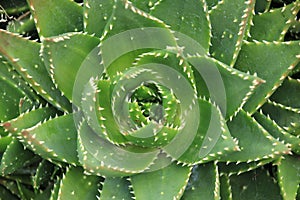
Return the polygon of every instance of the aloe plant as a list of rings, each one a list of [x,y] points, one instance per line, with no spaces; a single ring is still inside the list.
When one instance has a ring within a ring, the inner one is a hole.
[[[300,168],[299,156],[300,148],[299,128],[300,108],[298,100],[300,90],[299,71],[299,21],[297,17],[300,7],[299,0],[286,2],[275,0],[247,1],[225,0],[142,0],[86,0],[82,1],[62,0],[37,0],[17,1],[4,0],[1,4],[0,55],[1,111],[0,148],[2,157],[1,161],[0,196],[4,199],[150,199],[283,199],[287,200],[299,198]]]

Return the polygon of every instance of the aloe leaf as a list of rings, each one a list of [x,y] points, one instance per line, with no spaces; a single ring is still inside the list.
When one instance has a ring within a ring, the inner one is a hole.
[[[188,147],[186,151],[177,160],[184,163],[192,164],[200,162],[207,162],[214,159],[219,155],[226,151],[232,151],[236,148],[238,148],[234,140],[231,136],[227,127],[224,119],[221,114],[220,110],[209,102],[204,100],[199,99],[199,108],[200,112],[199,127],[192,144]]]
[[[206,0],[207,5],[209,10],[215,9],[218,4],[223,2],[219,0]]]
[[[160,19],[165,23],[170,26],[171,30],[179,32],[186,35],[190,37],[199,43],[206,53],[208,53],[210,41],[210,30],[211,26],[209,20],[207,7],[205,1],[201,0],[188,0],[190,1],[182,0],[162,0],[154,6],[151,10],[150,14]],[[201,34],[197,33],[201,32]],[[177,14],[180,13],[180,15]]]
[[[259,0],[261,1],[256,1],[255,4],[255,13],[261,13],[265,12],[269,10],[271,4],[271,0]]]
[[[19,104],[19,98],[20,100],[23,96],[22,92],[16,88],[12,85],[2,80],[0,80],[1,85],[0,90],[1,97],[0,98],[0,107],[1,105],[0,114],[0,122],[6,121],[13,118],[18,116],[19,112],[18,108]]]
[[[132,200],[133,196],[130,192],[130,189],[131,185],[129,181],[124,178],[114,177],[112,178],[105,178],[105,180],[103,184],[103,187],[101,191],[100,199],[103,200],[119,199],[126,200]]]
[[[58,200],[58,197],[61,183],[61,179],[60,178],[54,183],[53,190],[52,188],[51,193],[50,200]]]
[[[0,185],[0,198],[3,199],[18,200],[19,198],[11,193],[9,190],[4,187],[5,186]]]
[[[277,156],[277,157],[265,159],[262,159],[258,161],[244,162],[233,162],[229,163],[219,162],[218,165],[220,172],[221,173],[227,174],[228,176],[235,175],[239,175],[246,172],[256,169],[274,161],[275,160],[279,158],[279,156]]]
[[[55,172],[55,165],[46,160],[42,160],[39,164],[36,170],[36,172],[33,178],[33,187],[37,190],[41,188],[46,183],[52,180],[53,176]]]
[[[210,16],[212,27],[212,37],[211,41],[212,45],[210,49],[210,52],[213,57],[223,62],[228,65],[233,66],[236,60],[243,42],[243,40],[248,31],[249,27],[249,22],[252,18],[252,14],[254,7],[255,1],[250,0],[244,1],[237,1],[223,0],[216,8],[210,11]],[[221,19],[227,19],[225,20],[219,20]]]
[[[177,165],[173,163],[168,166],[162,169],[157,170],[152,172],[144,173],[135,175],[130,177],[130,182],[131,180],[133,191],[134,189],[134,194],[137,199],[159,200],[172,199],[180,199],[183,193],[188,181],[191,172],[191,168],[189,167]],[[150,193],[146,191],[152,191]],[[147,180],[147,182],[144,181]]]
[[[300,154],[300,138],[297,137],[289,133],[278,125],[275,121],[270,118],[266,116],[261,112],[257,112],[254,116],[256,120],[257,121],[275,138],[287,144],[290,144],[291,146],[292,151],[298,154]]]
[[[230,183],[230,180],[228,176],[224,174],[222,174],[219,179],[220,179],[220,196],[222,200],[232,200],[232,195]]]
[[[5,61],[2,61],[2,63],[0,59],[0,80],[6,82],[12,86],[16,88],[14,89],[19,91],[16,93],[22,93],[24,97],[30,98],[33,101],[40,102],[41,100],[42,99],[38,96],[36,94],[28,84],[23,79],[13,68],[10,64]]]
[[[13,139],[9,145],[8,144],[7,148],[2,157],[0,168],[1,174],[4,175],[10,174],[21,168],[26,165],[27,165],[33,161],[31,160],[35,160],[35,156],[34,153],[26,149],[24,151],[24,148],[22,144],[17,140]]]
[[[160,3],[162,1],[160,0],[147,0],[143,1],[137,0],[131,0],[132,4],[136,7],[148,13],[150,13],[150,12],[155,6],[156,5]]]
[[[238,144],[240,148],[240,151],[228,153],[229,154],[224,154],[224,157],[221,157],[220,161],[227,162],[227,161],[234,162],[247,162],[256,161],[260,160],[274,157],[280,155],[286,154],[290,152],[290,150],[287,146],[280,142],[275,139],[252,118],[247,112],[241,111],[233,120],[228,122],[227,124],[231,134],[234,137],[238,140]],[[257,141],[254,144],[253,141]]]
[[[59,161],[61,161],[73,164],[77,164],[78,160],[76,150],[77,131],[74,124],[73,114],[68,114],[70,115],[61,116],[36,125],[30,128],[22,130],[19,134],[19,138],[24,141],[26,145],[38,154],[45,158],[49,160],[53,159]]]
[[[155,18],[147,13],[142,11],[135,7],[134,7],[130,1],[115,0],[111,16],[109,21],[106,26],[104,31],[101,37],[101,41],[102,40],[116,34],[121,33],[125,31],[134,29],[138,28],[153,27],[157,27],[166,28],[165,24],[160,20]]]
[[[29,10],[29,7],[25,0],[5,0],[1,1],[1,6],[5,11],[6,13],[10,15],[14,14],[18,14],[26,11]],[[2,9],[1,10],[2,12]]]
[[[93,0],[84,0],[84,31],[91,35],[93,34],[97,37],[101,37],[102,34],[106,28],[107,24],[112,20],[112,16],[114,8],[113,7],[115,3],[115,1],[111,1]]]
[[[0,152],[2,155],[5,151],[7,147],[11,142],[12,141],[12,137],[8,135],[9,136],[2,136],[1,134],[0,143]]]
[[[257,73],[258,76],[267,81],[256,90],[255,89],[253,96],[249,99],[245,105],[244,109],[250,113],[254,113],[271,95],[280,85],[286,77],[299,61],[299,54],[299,41],[292,41],[294,42],[264,43],[246,43],[243,45],[236,63],[235,68],[244,72]],[[282,59],[283,56],[286,59]]]
[[[125,148],[120,147],[102,139],[88,126],[86,121],[82,121],[80,125],[78,131],[78,149],[79,159],[83,166],[86,171],[90,173],[108,176],[123,176],[138,173],[144,171],[153,161],[158,153],[158,150],[151,152],[139,153],[135,153],[130,151]]]
[[[270,98],[270,100],[284,105],[288,107],[296,108],[300,108],[300,102],[296,100],[299,99],[300,93],[300,81],[296,79],[292,79],[288,77],[288,79],[285,79],[281,86],[276,90]],[[283,95],[285,94],[290,94],[288,95]]]
[[[100,196],[98,190],[100,186],[101,177],[94,176],[90,175],[86,175],[83,173],[83,169],[78,167],[71,167],[73,168],[68,168],[66,173],[64,177],[63,177],[61,181],[57,199],[72,199],[76,200],[89,199],[96,199],[96,196]]]
[[[30,13],[28,12],[27,16],[21,16],[24,18],[15,20],[9,22],[6,29],[7,30],[14,33],[24,34],[32,32],[35,30],[35,26],[34,21],[32,15],[28,14]]]
[[[253,25],[250,30],[250,41],[253,40],[264,41],[262,40],[271,41],[282,41],[284,38],[285,33],[287,32],[292,22],[295,18],[300,8],[300,1],[295,2],[281,8],[278,8],[262,14],[254,15],[253,20]]]
[[[299,177],[300,171],[300,166],[299,157],[295,156],[285,156],[280,162],[278,165],[278,178],[282,196],[287,200],[291,200],[296,199],[297,193],[298,187],[299,189],[300,179],[300,175]]]
[[[46,0],[26,0],[30,6],[31,12],[33,15],[36,25],[38,31],[41,38],[59,35],[67,32],[82,31],[83,29],[83,11],[81,6],[74,1],[66,0],[54,0],[50,1]]]
[[[0,51],[11,63],[16,70],[21,74],[25,81],[29,83],[35,91],[55,106],[66,111],[70,109],[70,105],[68,101],[61,95],[60,91],[56,89],[50,78],[39,54],[40,48],[40,44],[18,36],[2,30],[0,30]],[[22,46],[22,48],[19,47]]]
[[[252,94],[255,90],[258,85],[264,81],[254,76],[244,73],[238,71],[222,63],[210,58],[206,57],[195,57],[190,57],[186,60],[196,69],[193,70],[195,75],[196,81],[196,85],[198,89],[199,96],[204,96],[211,99],[221,110],[226,119],[231,117],[240,110],[247,100]]]
[[[216,164],[212,162],[204,164],[194,166],[193,170],[186,188],[182,198],[183,200],[200,199],[219,199],[220,186],[218,169]]]
[[[294,135],[299,135],[299,128],[298,130],[300,115],[300,109],[294,109],[274,102],[268,101],[262,108],[262,110],[265,115],[269,115],[270,118],[274,120],[277,124],[283,128],[288,132]]]
[[[79,105],[81,98],[81,94],[83,90],[84,85],[89,81],[90,77],[100,75],[103,70],[100,65],[100,60],[98,60],[98,56],[99,50],[96,48],[100,41],[95,37],[83,34],[77,33],[72,33],[61,36],[48,38],[44,40],[43,45],[43,56],[45,59],[47,69],[49,72],[53,81],[55,82],[57,86],[65,95],[68,99],[72,101],[75,105]],[[75,95],[72,91],[76,91]]]
[[[237,199],[244,200],[253,199],[253,197],[264,200],[274,199],[281,200],[282,198],[280,194],[279,188],[277,184],[275,183],[274,179],[267,174],[267,171],[260,168],[240,175],[234,175],[230,177],[230,182],[232,191],[232,195],[233,199]]]
[[[44,107],[46,108],[34,108],[33,110],[29,111],[29,110],[26,112],[21,114],[16,118],[6,122],[0,125],[2,126],[8,131],[16,136],[18,133],[24,129],[26,129],[34,126],[39,123],[41,123],[42,120],[45,120],[51,117],[55,116],[56,112],[57,111],[53,108],[49,107]]]

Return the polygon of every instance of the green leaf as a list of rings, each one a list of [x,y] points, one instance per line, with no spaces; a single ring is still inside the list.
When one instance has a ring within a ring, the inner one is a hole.
[[[16,200],[20,199],[18,197],[12,194],[9,190],[4,187],[5,186],[0,185],[0,198],[3,199]]]
[[[114,10],[113,5],[114,7],[115,1],[111,0],[112,1],[94,0],[84,0],[84,31],[91,35],[93,34],[97,37],[101,37],[108,24],[112,19],[112,14]]]
[[[100,177],[90,175],[86,175],[83,173],[83,169],[78,167],[71,167],[73,168],[68,168],[66,173],[62,180],[61,181],[59,190],[58,195],[58,199],[65,200],[70,200],[68,199],[77,200],[91,200],[98,199],[95,197],[100,195],[99,194],[98,190],[100,187],[100,182],[102,178]]]
[[[278,88],[285,78],[295,66],[299,62],[299,58],[296,57],[299,53],[299,41],[291,41],[293,42],[271,43],[245,43],[242,48],[235,66],[239,70],[245,72],[249,71],[251,74],[256,73],[261,78],[267,81],[256,90],[254,92],[253,96],[249,99],[245,105],[244,109],[250,113],[254,113],[266,100],[274,92],[276,88]]]
[[[97,54],[100,52],[97,46],[100,42],[98,38],[84,34],[76,33],[71,33],[61,36],[48,38],[44,40],[43,45],[43,56],[45,59],[47,69],[49,72],[53,81],[57,86],[65,95],[68,99],[72,101],[75,105],[79,105],[81,98],[81,94],[83,90],[84,85],[89,81],[90,77],[94,76],[101,75],[103,68],[101,69],[99,57]]]
[[[10,174],[21,168],[26,165],[30,164],[33,160],[36,160],[35,155],[35,154],[27,149],[24,149],[23,145],[17,140],[13,139],[9,145],[8,144],[7,148],[2,157],[0,168],[1,174],[4,175]]]
[[[150,13],[150,12],[154,7],[156,4],[160,3],[161,0],[147,0],[143,1],[137,0],[131,0],[132,4],[136,7],[148,13]]]
[[[291,146],[292,151],[298,154],[300,154],[300,138],[297,137],[289,133],[278,125],[275,121],[270,118],[266,116],[262,113],[258,113],[258,112],[254,114],[254,116],[257,122],[263,126],[274,138],[278,139],[283,142],[287,144],[290,144]],[[285,117],[287,116],[282,116]]]
[[[190,177],[189,182],[186,188],[182,198],[184,200],[208,199],[213,199],[217,200],[219,196],[219,192],[220,187],[218,170],[216,164],[212,162],[204,164],[194,166],[192,173]]]
[[[55,165],[46,160],[42,160],[39,164],[36,170],[36,172],[33,178],[33,187],[36,189],[40,189],[44,184],[48,184],[49,181],[51,181],[55,172]]]
[[[199,99],[199,106],[200,114],[199,125],[197,133],[194,138],[193,142],[181,156],[177,160],[184,163],[192,164],[200,162],[206,162],[210,161],[214,159],[226,151],[232,151],[236,148],[238,148],[233,138],[232,138],[226,125],[226,123],[218,108],[207,101]]]
[[[288,79],[285,79],[281,86],[276,90],[270,98],[270,100],[284,105],[288,107],[297,108],[299,108],[300,110],[300,103],[298,100],[300,97],[300,81],[296,79],[293,79],[288,77]]]
[[[279,188],[274,179],[267,174],[267,171],[261,168],[239,175],[234,175],[230,177],[230,182],[232,191],[232,195],[233,199],[246,200],[253,199],[268,200],[272,199],[281,200],[282,198],[280,194]]]
[[[295,19],[298,12],[300,8],[300,1],[295,2],[281,8],[275,9],[268,12],[262,13],[263,14],[254,15],[253,20],[253,24],[255,24],[251,27],[250,32],[251,37],[248,39],[251,41],[255,40],[262,41],[264,40],[269,41],[282,41],[284,38],[285,33],[287,32],[290,26],[292,21]]]
[[[210,49],[210,52],[213,57],[223,62],[228,65],[233,66],[236,60],[243,42],[243,40],[246,36],[250,27],[249,22],[252,18],[252,14],[254,7],[255,1],[251,0],[241,1],[223,0],[216,8],[210,11],[210,16],[212,27],[212,37],[211,41],[212,45]],[[225,19],[227,20],[220,20]]]
[[[66,0],[50,0],[52,1],[44,0],[26,0],[30,6],[31,12],[33,15],[36,25],[38,31],[41,38],[59,35],[68,32],[80,31],[83,30],[83,11],[81,6],[74,1]]]
[[[1,12],[3,8],[4,10],[5,8],[5,12],[10,15],[15,14],[19,14],[28,10],[29,10],[29,8],[26,2],[26,0],[2,0],[1,3]]]
[[[104,175],[109,177],[114,176],[122,176],[129,175],[142,172],[152,163],[158,153],[159,150],[155,150],[152,152],[144,152],[136,153],[131,151],[125,147],[120,147],[113,144],[101,138],[88,126],[86,121],[82,121],[79,126],[78,133],[78,149],[79,159],[83,166],[86,171],[90,173],[100,175]]]
[[[130,177],[130,181],[131,181],[134,194],[137,199],[157,200],[174,199],[180,199],[183,193],[188,181],[191,171],[189,167],[178,165],[173,163],[168,166],[162,169],[157,170],[152,172],[138,174]]]
[[[103,187],[101,191],[101,197],[100,195],[101,200],[122,199],[123,200],[132,200],[133,197],[130,191],[129,187],[131,186],[129,181],[124,178],[114,177],[112,178],[105,178],[105,180],[103,184]]]
[[[300,163],[299,156],[285,156],[280,162],[278,165],[278,178],[282,196],[283,196],[285,200],[289,200],[298,199],[296,198],[297,194],[297,191],[299,187],[300,181]]]
[[[272,158],[278,155],[288,154],[290,150],[287,146],[273,138],[270,134],[253,119],[250,115],[243,111],[241,111],[233,120],[228,122],[227,124],[230,131],[231,135],[237,139],[240,149],[240,151],[229,153],[221,157],[220,161],[227,162],[247,162],[256,161],[269,158]]]
[[[232,200],[232,194],[231,189],[229,176],[222,174],[224,175],[221,175],[219,179],[220,179],[220,196],[222,200]]]
[[[46,108],[34,108],[30,111],[28,111],[19,115],[18,117],[14,119],[1,124],[4,128],[15,136],[17,136],[18,133],[24,129],[27,129],[32,127],[39,123],[40,123],[44,120],[46,120],[50,118],[51,117],[55,116],[55,115],[57,111],[53,108],[49,107],[44,107]]]
[[[19,113],[19,108],[18,110],[19,105],[19,101],[23,96],[22,92],[20,92],[20,90],[15,87],[7,82],[2,80],[0,80],[1,87],[0,88],[0,96],[1,94],[0,101],[0,108],[1,106],[0,113],[0,122],[6,121],[11,119],[17,117]]]
[[[225,115],[225,120],[231,117],[239,111],[246,102],[256,88],[262,81],[262,80],[254,76],[241,72],[230,67],[214,59],[206,57],[190,57],[186,60],[194,67],[193,71],[196,79],[196,85],[199,96],[204,96],[208,98],[218,106],[221,110],[223,115]]]
[[[299,135],[299,127],[300,113],[300,109],[295,109],[278,104],[274,102],[269,101],[263,105],[262,110],[265,115],[267,115],[273,120],[280,126],[293,135]]]
[[[179,32],[186,35],[190,37],[200,44],[206,55],[208,52],[210,41],[210,23],[207,11],[207,7],[205,1],[201,0],[162,0],[156,5],[151,10],[150,14],[158,18],[168,25],[169,25],[171,30]],[[184,48],[189,48],[188,46]]]
[[[36,153],[42,157],[49,160],[53,159],[59,161],[61,161],[77,165],[78,161],[76,149],[77,145],[76,141],[77,139],[77,131],[74,123],[73,114],[70,114],[51,119],[43,123],[40,123],[33,127],[28,129],[23,130],[19,135],[20,139],[24,141],[25,145],[32,149]]]
[[[67,99],[63,97],[60,91],[56,89],[55,85],[52,83],[51,79],[48,74],[43,62],[39,54],[41,46],[40,44],[10,33],[0,29],[0,52],[9,60],[12,65],[24,79],[35,91],[52,104],[57,107],[66,111],[68,111],[71,107]],[[22,48],[19,47],[22,46]]]
[[[258,0],[260,1],[256,1],[255,4],[255,13],[260,13],[267,12],[269,9],[272,1],[270,0]]]

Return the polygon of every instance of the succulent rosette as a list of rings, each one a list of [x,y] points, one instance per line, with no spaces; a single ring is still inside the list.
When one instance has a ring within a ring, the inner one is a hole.
[[[61,0],[28,0],[12,6],[5,0],[3,6],[3,21],[11,20],[5,29],[0,29],[0,73],[1,93],[0,104],[4,109],[0,111],[2,160],[0,167],[3,177],[0,182],[4,197],[64,199],[216,199],[250,199],[255,195],[265,195],[268,200],[274,198],[295,199],[300,181],[299,170],[299,104],[297,100],[300,88],[298,77],[299,71],[299,43],[297,39],[299,20],[295,19],[300,8],[299,0],[282,6],[276,1],[262,1],[166,0],[147,1],[109,0],[87,0],[81,1]],[[33,171],[29,175],[33,181],[29,183],[20,178],[18,172],[28,175],[27,170]],[[17,20],[9,17],[15,13],[22,14]],[[269,186],[257,189],[256,184]]]

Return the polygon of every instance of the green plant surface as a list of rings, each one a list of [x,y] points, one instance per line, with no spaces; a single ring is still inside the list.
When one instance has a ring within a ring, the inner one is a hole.
[[[4,0],[0,5],[0,113],[0,199],[102,200],[119,199],[155,200],[242,199],[279,199],[288,200],[299,199],[300,106],[299,101],[300,88],[299,69],[300,53],[298,12],[300,8],[299,0],[288,1],[270,0],[131,0],[42,0],[10,1]]]

